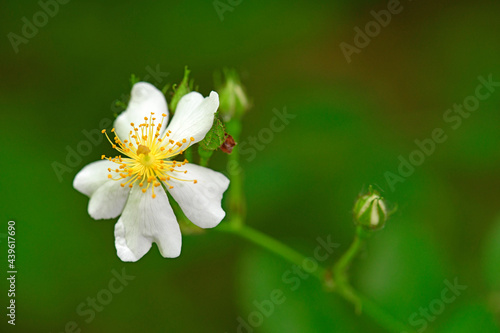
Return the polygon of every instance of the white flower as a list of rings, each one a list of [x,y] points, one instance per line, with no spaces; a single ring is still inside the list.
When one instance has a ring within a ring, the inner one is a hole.
[[[76,176],[73,183],[74,188],[90,197],[88,212],[93,219],[106,219],[120,217],[115,226],[115,244],[119,258],[124,261],[137,261],[148,252],[153,242],[157,243],[162,256],[172,258],[180,255],[182,239],[179,226],[161,182],[177,202],[186,216],[195,224],[203,228],[213,228],[226,216],[221,206],[222,195],[229,185],[229,180],[223,175],[210,169],[188,163],[188,161],[174,161],[174,157],[184,152],[189,146],[202,140],[213,124],[214,115],[219,105],[218,93],[212,91],[207,98],[196,92],[192,92],[182,97],[178,104],[174,117],[167,128],[168,116],[167,104],[163,94],[150,83],[140,82],[134,85],[127,110],[118,116],[114,124],[115,137],[113,141],[106,135],[113,146],[120,154],[113,158],[102,155],[101,161],[93,162],[82,169]]]

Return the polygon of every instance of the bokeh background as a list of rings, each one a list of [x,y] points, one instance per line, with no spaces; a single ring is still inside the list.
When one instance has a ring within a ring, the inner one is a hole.
[[[280,277],[292,265],[238,238],[216,232],[184,237],[182,256],[175,260],[161,258],[156,246],[138,263],[122,263],[115,254],[113,231],[115,220],[93,221],[85,211],[89,200],[72,188],[72,178],[85,165],[112,151],[104,141],[59,180],[51,163],[65,163],[68,146],[74,149],[85,137],[82,131],[99,128],[100,119],[113,117],[113,102],[129,92],[130,73],[146,77],[150,68],[170,73],[161,84],[180,82],[185,64],[189,66],[202,94],[213,90],[213,72],[225,67],[237,68],[254,106],[245,116],[242,141],[258,134],[274,116],[272,110],[285,108],[297,117],[251,160],[243,158],[249,224],[310,256],[317,245],[316,238],[329,236],[340,246],[326,264],[332,264],[350,244],[354,231],[351,209],[357,194],[369,184],[376,184],[399,209],[383,229],[373,237],[351,270],[354,285],[407,325],[410,316],[440,298],[446,282],[456,280],[468,288],[431,320],[426,320],[426,332],[498,332],[500,305],[500,149],[500,88],[454,131],[442,118],[445,111],[474,93],[480,75],[500,81],[500,4],[492,1],[401,1],[402,11],[348,63],[339,46],[342,41],[353,45],[354,29],[374,20],[369,11],[387,9],[387,1],[244,1],[231,7],[220,19],[212,1],[69,1],[16,53],[6,35],[11,32],[21,35],[24,17],[31,19],[41,8],[36,1],[3,1],[1,8],[0,100],[1,136],[0,217],[2,276],[7,266],[5,233],[8,219],[17,222],[17,326],[11,328],[2,312],[1,331],[34,332],[65,332],[67,323],[72,321],[84,332],[237,332],[237,317],[247,318],[255,308],[253,302],[268,299],[272,289],[282,289],[287,299],[254,332],[385,332],[370,318],[355,315],[351,305],[331,294],[326,294],[312,277],[304,280],[295,292]],[[449,138],[392,192],[383,177],[386,171],[397,173],[399,155],[406,157],[417,148],[413,140],[429,138],[434,128],[443,128]],[[75,309],[109,285],[113,270],[123,271],[135,278],[88,322]],[[211,167],[224,171],[225,156],[216,157]],[[6,284],[2,278],[1,308],[7,307]]]

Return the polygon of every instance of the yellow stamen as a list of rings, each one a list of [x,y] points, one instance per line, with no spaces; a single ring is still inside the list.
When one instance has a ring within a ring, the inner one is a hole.
[[[152,198],[157,198],[154,189],[161,185],[161,180],[169,190],[175,187],[168,183],[172,178],[178,181],[185,181],[192,182],[196,184],[198,180],[192,180],[175,177],[174,171],[182,175],[187,173],[187,171],[175,170],[176,166],[180,167],[189,162],[185,159],[183,162],[171,160],[176,156],[183,153],[195,140],[193,137],[186,139],[181,139],[180,142],[165,138],[172,134],[171,130],[166,131],[162,134],[161,129],[165,120],[166,114],[162,114],[163,117],[159,123],[155,123],[156,117],[144,117],[144,123],[137,126],[133,123],[129,123],[133,130],[129,131],[127,140],[123,140],[117,135],[115,127],[111,131],[114,135],[112,140],[103,128],[102,132],[115,150],[119,151],[119,155],[112,157],[101,156],[101,159],[106,159],[118,164],[118,168],[108,168],[108,179],[121,180],[120,186],[132,188],[136,185],[140,186],[142,192],[146,193],[151,186]],[[117,174],[113,178],[112,172]]]

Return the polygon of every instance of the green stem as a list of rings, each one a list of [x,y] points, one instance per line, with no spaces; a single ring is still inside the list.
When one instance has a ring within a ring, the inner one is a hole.
[[[334,275],[345,275],[348,268],[353,259],[355,258],[361,249],[365,239],[361,237],[361,227],[358,227],[354,240],[349,248],[339,260],[334,267]]]
[[[244,224],[245,212],[242,172],[240,162],[239,150],[237,146],[228,157],[228,168],[231,184],[227,195],[229,203],[228,210],[230,221],[226,223],[221,223],[215,230],[226,232],[237,235],[279,256],[300,267],[302,266],[306,257],[288,246],[269,236]],[[349,283],[347,271],[351,263],[358,254],[369,234],[364,232],[359,226],[352,244],[331,271],[320,266],[311,273],[325,286],[338,293],[345,299],[354,304],[358,314],[362,311],[387,330],[394,333],[405,331],[409,332],[413,331],[387,313],[381,308],[364,296],[356,292]],[[238,118],[227,124],[227,128],[232,134],[237,143],[242,126]],[[204,164],[203,158],[200,164]]]
[[[234,149],[228,157],[228,165],[230,166],[229,171],[231,180],[230,187],[228,192],[229,208],[230,215],[232,219],[236,225],[241,226],[245,218],[246,208],[244,204],[246,201],[244,197],[243,190],[243,180],[242,174],[243,172],[240,165],[239,149]]]
[[[364,313],[390,332],[396,333],[407,332],[414,332],[414,330],[409,328],[386,312],[375,303],[368,298],[356,292],[350,285],[348,281],[346,271],[352,261],[361,249],[367,234],[360,229],[358,229],[354,240],[350,247],[335,266],[333,270],[334,276],[334,291],[338,293],[346,300],[356,305],[358,314]],[[305,256],[286,245],[267,235],[246,225],[238,225],[233,221],[220,224],[215,230],[231,233],[239,236],[279,256],[296,265],[301,266],[306,258]],[[315,277],[323,284],[326,285],[327,281],[328,270],[320,266],[311,274]]]
[[[349,282],[347,271],[351,263],[360,251],[364,243],[363,231],[360,226],[357,228],[355,237],[351,245],[335,265],[332,270],[334,280],[338,291],[343,297],[354,305],[357,313],[361,313],[362,307],[362,303],[359,297]]]
[[[301,267],[306,257],[288,246],[269,236],[257,230],[245,225],[237,226],[233,223],[226,223],[218,226],[216,230],[228,232],[235,234],[250,241],[257,245],[258,245]],[[326,271],[323,267],[319,267],[314,271],[310,273],[320,281],[324,283]]]
[[[231,119],[226,125],[226,129],[232,136],[236,143],[236,145],[232,151],[228,156],[228,172],[231,181],[227,196],[229,205],[228,204],[229,214],[233,224],[239,227],[243,225],[245,219],[246,213],[245,199],[243,189],[243,171],[241,167],[239,147],[238,145],[241,132],[241,116]]]

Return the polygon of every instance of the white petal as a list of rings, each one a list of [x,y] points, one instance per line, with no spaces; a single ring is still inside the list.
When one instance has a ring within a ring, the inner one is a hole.
[[[129,186],[121,187],[122,181],[118,181],[110,180],[98,188],[92,195],[89,202],[88,211],[90,216],[95,219],[105,219],[116,218],[123,210],[130,190]]]
[[[165,192],[161,186],[155,188],[156,198],[152,199],[152,192],[150,187],[146,193],[142,193],[141,188],[135,185],[130,192],[129,198],[122,215],[115,226],[115,244],[119,258],[123,261],[137,261],[148,252],[151,246],[152,242],[156,242],[163,257],[167,257],[171,258],[180,256],[182,239],[180,229]]]
[[[218,108],[219,104],[218,94],[214,91],[212,91],[209,97],[203,98],[203,96],[197,92],[192,92],[182,97],[178,104],[172,120],[167,129],[171,131],[170,139],[180,143],[185,138],[189,144],[191,136],[196,140],[190,144],[193,144],[202,140],[213,125],[214,115]]]
[[[73,183],[73,187],[80,192],[88,196],[90,196],[101,186],[108,181],[110,181],[108,178],[108,168],[116,169],[117,164],[108,160],[100,160],[87,165],[75,176]]]
[[[163,132],[166,126],[168,120],[168,107],[163,93],[150,83],[144,82],[138,82],[132,87],[131,96],[127,109],[118,116],[114,123],[115,130],[119,137],[122,141],[128,139],[129,133],[132,128],[129,123],[134,123],[136,127],[144,122],[144,117],[151,117],[151,112],[155,113],[156,123],[158,123],[161,119],[163,114],[167,114],[167,116],[163,121],[161,132]]]
[[[221,206],[222,197],[229,184],[229,179],[221,173],[193,164],[187,164],[177,169],[183,171],[187,170],[187,174],[181,173],[175,173],[177,178],[189,180],[197,180],[196,185],[191,181],[181,181],[172,179],[167,182],[174,187],[168,191],[178,203],[186,216],[190,220],[195,224],[202,228],[212,228],[219,224],[224,217],[225,213]]]

